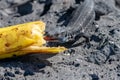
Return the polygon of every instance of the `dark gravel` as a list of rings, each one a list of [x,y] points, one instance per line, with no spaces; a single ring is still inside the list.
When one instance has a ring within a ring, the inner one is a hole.
[[[15,76],[15,74],[11,72],[7,72],[9,71],[5,72],[4,76],[16,77]]]

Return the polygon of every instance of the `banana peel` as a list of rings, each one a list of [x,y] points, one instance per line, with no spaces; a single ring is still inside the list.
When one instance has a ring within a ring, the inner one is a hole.
[[[44,39],[45,35],[44,37],[45,31],[44,33],[45,29],[45,23],[41,21],[35,21],[33,22],[32,22],[21,24],[16,25],[3,28],[0,28],[0,59],[10,58],[16,56],[20,56],[28,54],[38,53],[43,54],[56,54],[60,52],[62,52],[66,50],[68,50],[64,47],[47,47],[43,45],[46,44],[46,40]]]

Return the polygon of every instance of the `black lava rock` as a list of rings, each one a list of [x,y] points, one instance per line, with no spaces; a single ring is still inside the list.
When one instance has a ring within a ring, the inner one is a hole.
[[[33,71],[28,69],[29,70],[25,70],[24,75],[24,76],[33,75],[34,75],[34,72]]]
[[[16,77],[15,76],[15,74],[11,72],[7,71],[8,72],[5,72],[4,76]]]
[[[16,69],[15,74],[21,74],[21,73],[18,69],[17,71]]]
[[[90,74],[90,75],[92,78],[92,80],[99,80],[99,77],[95,74]]]

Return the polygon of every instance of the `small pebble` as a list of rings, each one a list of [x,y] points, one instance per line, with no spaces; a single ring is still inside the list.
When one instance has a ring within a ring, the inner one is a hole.
[[[90,75],[92,78],[92,80],[99,80],[99,77],[95,74],[90,74]]]
[[[74,65],[75,67],[79,67],[81,65],[79,63],[75,63]]]
[[[39,68],[43,68],[47,65],[43,63],[44,64],[38,64],[37,67]]]
[[[34,72],[30,70],[25,70],[24,75],[24,76],[33,75],[34,75]]]
[[[18,69],[17,71],[16,69],[15,74],[21,74],[21,73]]]
[[[11,72],[7,72],[9,71],[5,72],[4,76],[16,77],[15,76],[15,74]]]
[[[40,72],[44,74],[45,74],[45,70],[41,70]]]
[[[117,74],[117,76],[120,76],[120,74]]]

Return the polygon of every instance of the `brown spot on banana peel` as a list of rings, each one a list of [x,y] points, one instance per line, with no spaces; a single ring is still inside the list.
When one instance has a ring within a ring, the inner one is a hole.
[[[8,47],[11,45],[8,43],[6,43],[5,46]]]

